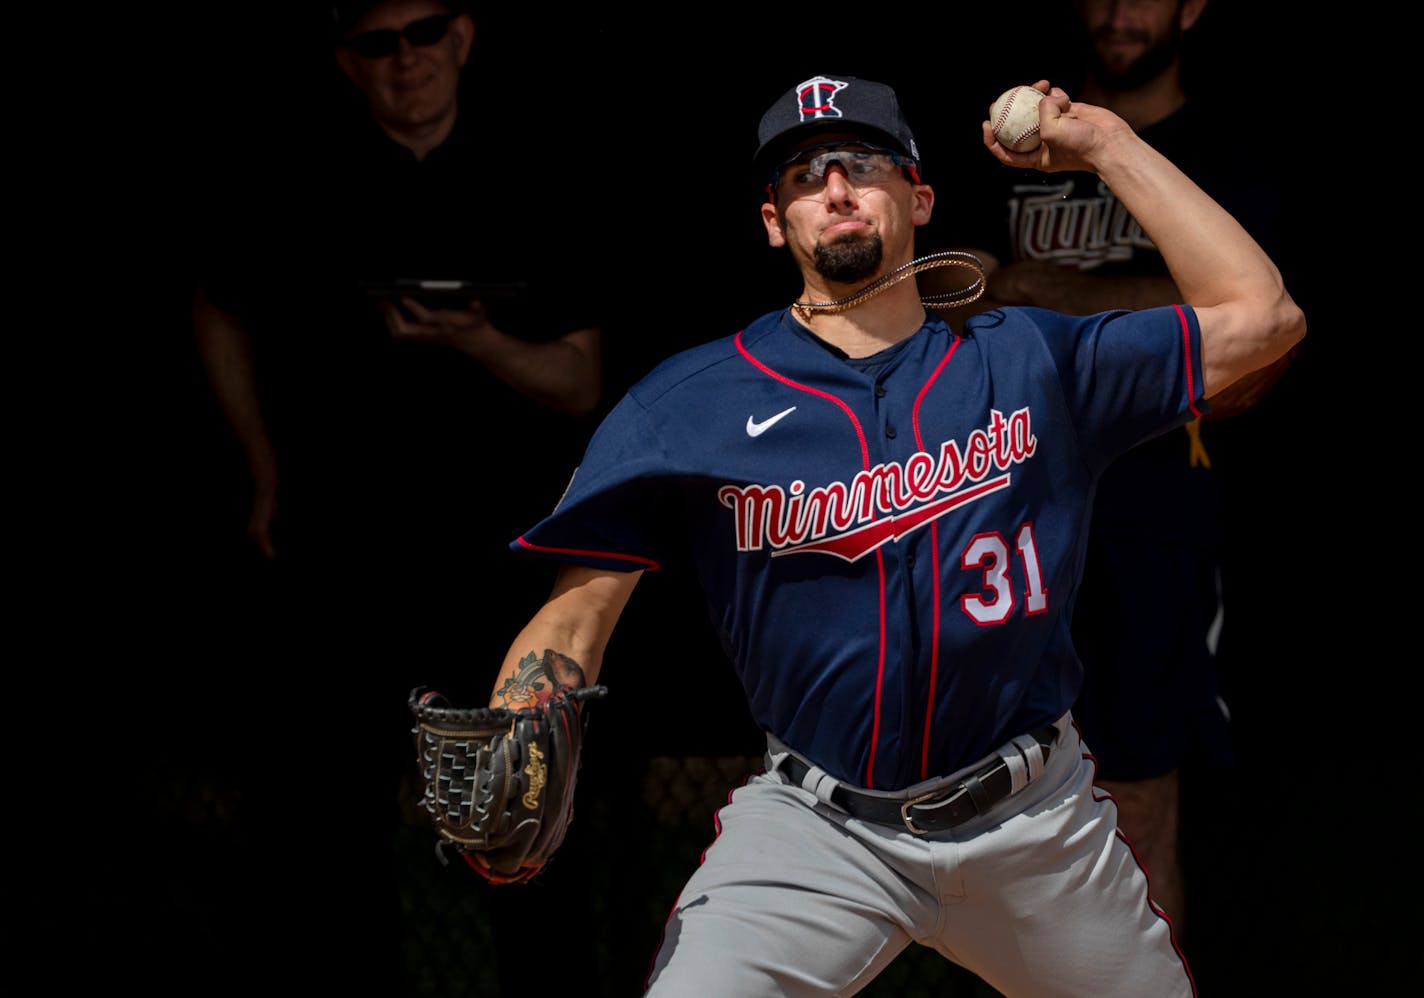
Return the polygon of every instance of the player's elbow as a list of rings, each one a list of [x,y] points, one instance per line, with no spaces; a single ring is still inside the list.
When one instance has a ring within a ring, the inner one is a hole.
[[[1263,349],[1264,356],[1257,368],[1273,363],[1294,349],[1304,339],[1307,329],[1307,321],[1304,312],[1287,291],[1282,288],[1275,300],[1270,304],[1263,322],[1266,333],[1267,344]]]
[[[1288,298],[1289,304],[1287,334],[1290,339],[1290,349],[1300,343],[1305,337],[1307,330],[1307,320],[1304,312],[1294,300]]]
[[[1306,334],[1306,319],[1303,311],[1282,287],[1279,293],[1246,306],[1224,307],[1212,310],[1209,317],[1203,316],[1202,337],[1205,391],[1208,397],[1218,394],[1249,374],[1271,366],[1296,349]]]

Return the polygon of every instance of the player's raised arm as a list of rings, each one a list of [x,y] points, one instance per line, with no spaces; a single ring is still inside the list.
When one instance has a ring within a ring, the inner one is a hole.
[[[1246,374],[1276,361],[1305,336],[1305,316],[1287,291],[1277,266],[1239,223],[1171,162],[1136,135],[1123,119],[1103,107],[1071,101],[1066,93],[1042,80],[1035,85],[1047,94],[1039,106],[1041,144],[1028,152],[1012,152],[996,140],[989,120],[983,123],[984,140],[991,153],[1008,165],[1052,172],[1088,169],[1102,178],[1159,249],[1186,303],[1194,307],[1200,321],[1206,395],[1217,393]]]

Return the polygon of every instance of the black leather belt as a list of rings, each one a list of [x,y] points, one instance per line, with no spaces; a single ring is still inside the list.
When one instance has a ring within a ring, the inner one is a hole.
[[[859,790],[843,784],[837,785],[830,795],[833,804],[854,817],[893,827],[903,826],[916,835],[949,830],[985,812],[1008,796],[1012,789],[1012,778],[1008,764],[1001,758],[997,758],[957,782],[928,792],[889,793]],[[778,768],[791,782],[800,786],[811,767],[795,755],[787,755]],[[1057,728],[1050,725],[1029,733],[1042,747],[1045,763],[1058,736]]]

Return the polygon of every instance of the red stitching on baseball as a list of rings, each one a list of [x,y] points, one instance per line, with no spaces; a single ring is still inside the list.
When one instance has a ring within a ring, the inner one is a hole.
[[[996,135],[1003,126],[1016,99],[1018,90],[1016,89],[1010,93],[1007,100],[1002,107],[997,121],[993,130]]]
[[[995,136],[1003,141],[999,134],[1009,115],[1019,93],[1025,89],[1035,89],[1019,85],[1010,92],[1002,107],[996,123],[992,129]],[[1034,124],[1031,128],[1017,136],[1010,136],[1009,141],[1016,145],[1021,144],[1023,140],[1039,131],[1039,124]]]

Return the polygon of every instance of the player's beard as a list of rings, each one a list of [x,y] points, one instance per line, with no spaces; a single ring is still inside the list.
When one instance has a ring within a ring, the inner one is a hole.
[[[1127,64],[1104,62],[1097,47],[1094,43],[1090,60],[1090,75],[1108,92],[1122,93],[1136,90],[1157,78],[1178,58],[1181,48],[1183,35],[1179,22],[1174,20],[1168,33],[1149,45],[1137,59]],[[1151,41],[1143,36],[1136,40]],[[1105,31],[1099,35],[1109,34]]]
[[[874,276],[880,268],[883,260],[883,244],[878,232],[865,236],[857,235],[844,237],[829,243],[817,243],[813,255],[813,265],[818,274],[830,281],[842,284],[855,284]]]

